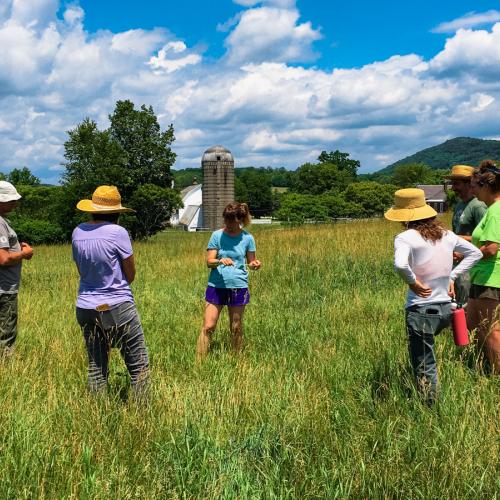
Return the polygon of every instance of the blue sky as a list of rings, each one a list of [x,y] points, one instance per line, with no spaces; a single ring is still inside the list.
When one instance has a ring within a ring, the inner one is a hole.
[[[219,142],[233,150],[238,166],[255,165],[296,167],[307,161],[314,161],[321,150],[342,149],[361,161],[363,172],[374,171],[406,155],[459,135],[500,139],[500,6],[494,1],[412,2],[402,6],[401,2],[337,2],[322,0],[232,0],[171,2],[166,0],[118,1],[1,0],[0,5],[0,41],[4,54],[0,61],[0,170],[5,171],[26,165],[45,181],[57,182],[62,169],[65,133],[88,115],[104,128],[117,98],[152,105],[164,127],[173,122],[176,133],[177,168],[198,165],[203,150]]]
[[[470,12],[486,12],[500,7],[498,1],[424,0],[414,2],[386,1],[366,1],[298,0],[296,5],[300,13],[300,22],[311,21],[315,28],[320,28],[324,38],[315,43],[319,57],[313,64],[323,68],[348,68],[360,66],[374,61],[386,59],[395,54],[418,53],[428,59],[441,50],[448,33],[433,33],[432,29],[441,23],[459,18]],[[217,58],[223,55],[225,33],[217,31],[217,26],[241,12],[243,8],[230,0],[216,0],[212,2],[198,0],[186,2],[158,0],[125,1],[115,0],[98,1],[86,0],[79,3],[86,11],[84,26],[91,32],[106,29],[117,32],[133,28],[152,29],[159,26],[166,26],[189,45],[207,44],[207,55]]]

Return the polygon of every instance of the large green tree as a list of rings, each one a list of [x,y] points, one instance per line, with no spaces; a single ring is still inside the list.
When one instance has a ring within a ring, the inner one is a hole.
[[[40,179],[31,173],[30,168],[24,167],[21,169],[15,168],[7,175],[6,179],[10,182],[16,186],[20,185],[31,186],[36,186],[40,185]]]
[[[171,187],[172,176],[170,169],[175,162],[176,156],[171,149],[171,145],[175,139],[173,125],[169,126],[166,131],[162,131],[152,107],[143,105],[137,111],[130,100],[117,101],[113,114],[109,116],[111,125],[109,129],[110,136],[122,147],[126,154],[126,168],[129,185],[123,187],[126,198],[133,192],[138,185],[151,184],[167,188]]]
[[[345,153],[338,150],[328,152],[324,151],[318,156],[318,160],[321,164],[326,163],[332,164],[337,166],[340,171],[344,171],[349,173],[354,179],[357,174],[357,170],[360,166],[360,162],[349,158],[350,153]]]
[[[371,180],[350,184],[344,193],[344,199],[358,208],[358,214],[366,217],[381,216],[393,203],[393,198],[394,192],[398,189],[396,186],[388,184],[380,184]]]
[[[340,192],[344,190],[354,179],[351,173],[345,170],[341,170],[337,165],[330,163],[324,163],[314,164],[306,163],[298,168],[295,173],[293,190],[302,194],[311,194],[316,195],[331,191]]]
[[[236,181],[236,197],[237,201],[248,203],[249,207],[251,213],[258,216],[269,215],[272,211],[273,201],[270,176],[263,173],[256,169],[246,169],[238,174]]]
[[[321,197],[308,194],[290,193],[282,197],[281,202],[281,206],[275,215],[280,219],[284,221],[296,223],[301,223],[308,219],[316,221],[324,221],[328,219],[329,215],[327,206],[322,202]]]
[[[395,169],[392,178],[392,183],[403,188],[414,187],[418,184],[439,184],[443,182],[444,175],[449,172],[442,169],[436,170],[423,163],[411,163],[409,164],[398,165]]]
[[[172,177],[170,169],[175,161],[175,156],[170,147],[174,139],[173,125],[170,125],[166,131],[162,131],[152,108],[144,106],[137,110],[131,101],[117,101],[114,112],[109,116],[111,125],[108,130],[100,131],[95,122],[87,118],[74,129],[68,132],[69,137],[65,144],[66,171],[63,175],[64,194],[66,210],[64,218],[66,231],[78,220],[79,216],[74,214],[74,205],[79,198],[90,197],[96,187],[103,184],[116,185],[120,191],[124,204],[137,200],[149,200],[148,211],[139,210],[135,217],[125,218],[133,235],[144,237],[154,233],[164,226],[151,218],[151,210],[165,218],[182,203],[179,197],[170,192]],[[143,185],[147,187],[138,192]]]

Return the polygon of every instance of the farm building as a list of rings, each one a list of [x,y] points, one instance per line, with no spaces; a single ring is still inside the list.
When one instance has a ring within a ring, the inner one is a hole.
[[[448,202],[446,193],[444,185],[417,185],[416,187],[424,190],[426,202],[435,209],[438,213],[442,213],[448,211]]]
[[[184,207],[181,208],[172,216],[170,221],[172,226],[183,226],[186,231],[195,231],[203,227],[202,198],[202,184],[194,184],[187,187],[181,191],[181,195]]]
[[[173,215],[170,222],[174,226],[180,226],[189,231],[205,229],[215,230],[223,226],[222,213],[226,205],[234,200],[234,160],[231,152],[222,146],[213,146],[205,151],[201,161],[204,180],[203,184],[194,184],[182,190],[181,195],[184,206]]]

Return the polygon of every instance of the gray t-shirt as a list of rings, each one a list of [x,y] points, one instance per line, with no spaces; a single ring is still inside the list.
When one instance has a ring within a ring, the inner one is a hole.
[[[21,261],[19,264],[8,266],[0,266],[0,294],[9,293],[18,293],[21,276]],[[0,248],[4,248],[16,253],[22,250],[16,234],[9,224],[7,220],[0,216]]]
[[[467,202],[459,201],[456,206],[455,209],[452,222],[453,231],[457,234],[470,236],[485,214],[487,209],[485,203],[480,201],[475,197]]]

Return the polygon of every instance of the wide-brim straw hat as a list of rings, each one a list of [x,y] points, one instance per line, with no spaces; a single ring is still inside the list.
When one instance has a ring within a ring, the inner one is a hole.
[[[77,208],[83,212],[108,214],[119,213],[127,213],[134,212],[134,210],[121,205],[121,196],[116,186],[108,186],[104,185],[98,187],[94,192],[91,200],[85,199],[78,202]]]
[[[404,222],[409,222],[431,218],[436,216],[437,212],[429,205],[425,202],[425,194],[422,189],[414,188],[407,188],[396,191],[394,195],[394,206],[391,208],[384,214],[385,218],[391,221]]]
[[[465,165],[457,165],[453,166],[450,174],[443,177],[451,180],[470,180],[474,173],[474,167],[469,166]]]

